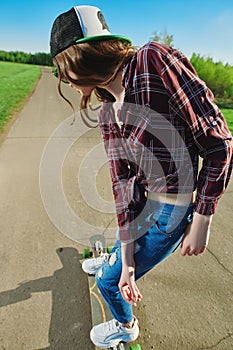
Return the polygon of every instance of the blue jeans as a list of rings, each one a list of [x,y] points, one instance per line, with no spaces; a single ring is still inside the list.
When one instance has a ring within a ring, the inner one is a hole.
[[[187,208],[156,202],[148,199],[150,209],[145,218],[146,225],[150,227],[145,234],[138,238],[135,242],[135,251],[134,255],[135,265],[135,280],[139,279],[154,267],[174,252],[181,243],[185,229],[192,220],[194,209],[194,204],[190,204]],[[96,273],[96,282],[103,296],[107,302],[112,313],[115,319],[122,323],[127,323],[131,321],[133,317],[132,306],[123,299],[120,291],[118,285],[121,275],[122,268],[121,251],[121,242],[117,240],[112,250],[109,258]]]

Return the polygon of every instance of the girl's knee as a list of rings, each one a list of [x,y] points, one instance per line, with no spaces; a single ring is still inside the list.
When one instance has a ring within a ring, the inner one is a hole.
[[[96,273],[96,277],[95,275],[97,285],[101,287],[102,286],[115,284],[118,279],[119,281],[119,277],[121,273],[121,262],[119,254],[115,250],[110,256],[108,260],[104,262],[104,264],[100,267]]]
[[[98,288],[101,284],[102,282],[102,277],[103,273],[102,268],[101,266],[96,273],[95,278]]]

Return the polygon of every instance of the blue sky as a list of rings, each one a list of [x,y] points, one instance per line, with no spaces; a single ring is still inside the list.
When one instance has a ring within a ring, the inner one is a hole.
[[[142,45],[149,40],[154,30],[160,32],[166,28],[169,34],[174,34],[174,45],[190,58],[193,52],[200,53],[203,57],[211,56],[215,61],[219,60],[225,63],[227,62],[233,65],[233,46],[232,42],[233,34],[233,0],[197,0],[193,1],[183,0],[169,0],[129,1],[125,0],[109,1],[111,0],[81,1],[57,0],[55,1],[47,0],[33,1],[23,0],[19,1],[14,0],[10,1],[3,1],[0,6],[0,49],[8,51],[12,50],[14,51],[18,50],[32,53],[37,52],[49,52],[49,39],[51,27],[54,20],[59,14],[68,10],[75,5],[94,5],[100,7],[113,34],[121,34],[129,36],[135,45]]]

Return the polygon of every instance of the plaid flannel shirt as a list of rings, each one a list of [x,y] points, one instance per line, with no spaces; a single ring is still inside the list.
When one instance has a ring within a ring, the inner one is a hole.
[[[114,106],[107,101],[103,105],[99,115],[99,124],[109,163],[120,236],[121,240],[133,239],[133,230],[131,225],[137,215],[137,206],[134,201],[135,181],[143,185],[148,192],[189,193],[197,189],[196,204],[196,211],[206,216],[214,213],[218,202],[227,187],[232,171],[232,137],[222,114],[214,102],[213,94],[206,85],[197,75],[192,65],[182,53],[170,47],[156,42],[150,42],[139,49],[124,69],[122,83],[125,89],[124,104],[118,109],[118,118],[115,117]],[[203,158],[202,167],[198,169],[199,155]]]

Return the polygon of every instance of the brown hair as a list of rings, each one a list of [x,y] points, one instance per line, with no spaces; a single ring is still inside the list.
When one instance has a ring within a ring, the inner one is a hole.
[[[58,89],[59,93],[69,104],[74,112],[74,108],[70,101],[63,95],[61,85],[62,80],[67,81],[74,85],[84,86],[87,85],[106,85],[115,79],[118,73],[132,57],[135,53],[137,49],[128,42],[120,39],[110,39],[103,41],[94,41],[72,45],[65,50],[55,56],[54,63],[57,67],[58,71]],[[81,116],[85,124],[91,127],[87,120],[91,120],[85,110],[91,106],[91,95],[87,96],[82,96],[80,104]],[[106,89],[97,87],[94,92],[100,102],[109,101],[113,102],[115,99]]]

